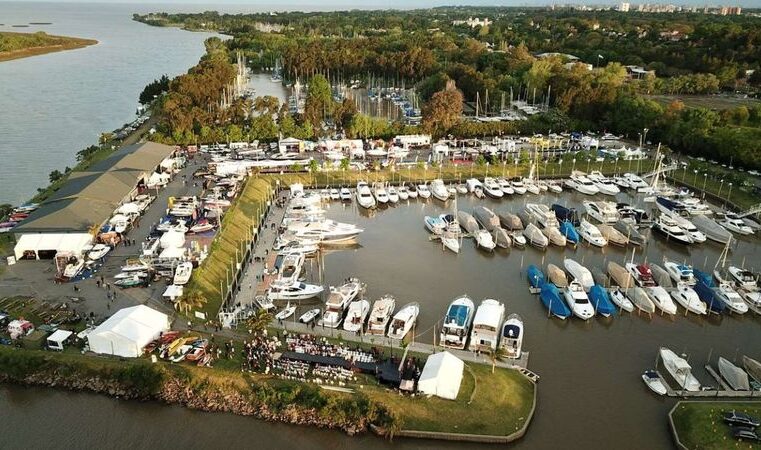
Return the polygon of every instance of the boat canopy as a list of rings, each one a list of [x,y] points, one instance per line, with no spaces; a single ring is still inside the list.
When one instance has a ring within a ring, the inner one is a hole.
[[[502,332],[503,337],[508,338],[512,338],[514,339],[520,337],[520,327],[516,325],[512,324],[507,324],[503,329],[503,334]]]
[[[469,307],[465,305],[451,305],[447,313],[445,321],[445,325],[454,323],[456,325],[461,327],[464,326],[466,321],[469,314]]]

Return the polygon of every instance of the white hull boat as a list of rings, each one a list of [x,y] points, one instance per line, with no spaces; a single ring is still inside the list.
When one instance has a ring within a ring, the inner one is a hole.
[[[676,382],[684,389],[688,391],[695,392],[700,390],[701,386],[697,379],[692,375],[690,366],[686,360],[678,356],[668,348],[662,347],[659,352],[661,361],[662,361],[666,369]]]
[[[434,198],[446,202],[449,198],[449,192],[444,182],[440,179],[436,179],[431,182],[430,186],[430,190]]]
[[[387,335],[390,339],[400,340],[404,339],[407,334],[411,331],[416,322],[419,311],[419,304],[416,302],[412,302],[402,307],[394,316],[389,327]]]
[[[178,285],[184,285],[188,283],[190,279],[193,267],[191,262],[181,262],[177,267],[173,279],[173,284]]]
[[[535,224],[529,223],[523,231],[523,235],[526,239],[529,244],[540,249],[546,249],[549,243],[549,240]]]
[[[587,320],[591,318],[595,315],[595,311],[584,289],[580,283],[574,280],[569,285],[563,292],[564,297],[570,309],[575,316],[583,320]]]
[[[520,315],[511,312],[508,316],[502,327],[502,333],[500,345],[504,352],[506,357],[512,359],[520,359],[522,351],[522,343],[524,331],[524,323]]]
[[[344,330],[349,332],[360,333],[363,331],[365,321],[370,310],[370,303],[366,300],[355,300],[349,304],[348,311],[345,319],[343,325]]]
[[[609,296],[613,303],[623,310],[631,313],[634,309],[634,305],[624,294],[619,288],[611,288],[609,291]]]
[[[356,192],[357,203],[362,207],[366,209],[371,209],[376,207],[377,205],[376,201],[367,183],[363,182],[359,182],[357,185]]]
[[[469,335],[475,312],[475,306],[473,300],[464,295],[457,298],[450,303],[443,321],[439,337],[439,345],[447,348],[460,349],[465,349]]]
[[[750,386],[748,374],[741,368],[736,366],[726,359],[721,356],[718,361],[718,366],[719,372],[724,379],[731,388],[736,391],[750,391]]]
[[[392,296],[387,294],[383,296],[378,300],[374,302],[368,321],[367,333],[369,334],[382,336],[386,334],[387,327],[395,308],[396,299]]]
[[[607,241],[601,233],[599,229],[594,225],[585,219],[582,219],[578,230],[580,237],[592,245],[599,247],[603,247],[607,245]]]
[[[575,281],[579,282],[586,292],[595,284],[592,273],[585,267],[580,264],[576,261],[570,258],[566,258],[564,261],[564,267],[571,275]]]

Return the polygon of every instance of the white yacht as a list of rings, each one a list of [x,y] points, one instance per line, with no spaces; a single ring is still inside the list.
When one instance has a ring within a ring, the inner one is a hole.
[[[674,352],[667,348],[661,347],[659,354],[662,361],[666,369],[677,383],[685,390],[695,392],[700,391],[701,386],[697,379],[691,374],[691,367],[686,360],[676,355]]]
[[[434,198],[446,202],[449,198],[449,192],[444,182],[440,179],[436,179],[431,182],[430,187],[431,192]]]
[[[504,319],[505,305],[496,300],[492,299],[485,299],[481,303],[476,311],[472,326],[469,346],[469,350],[491,352],[496,349],[501,332],[501,326]]]
[[[671,217],[662,214],[653,222],[652,229],[663,235],[667,240],[687,245],[692,244],[693,242],[692,238],[680,227],[677,224]]]
[[[742,235],[749,235],[753,234],[753,229],[749,226],[740,218],[735,215],[736,214],[727,213],[724,218],[725,219],[719,221],[719,224],[728,230],[734,233]]]
[[[193,267],[191,262],[181,262],[177,267],[174,274],[173,281],[173,285],[184,285],[188,283],[190,279]]]
[[[510,182],[502,178],[500,178],[496,180],[498,184],[504,195],[511,195],[515,193],[515,192]]]
[[[330,191],[330,199],[336,201],[336,200],[340,200],[340,193],[338,189],[336,188],[332,188]]]
[[[402,340],[408,334],[415,324],[419,313],[419,304],[416,302],[412,302],[402,307],[394,316],[389,327],[387,335],[390,339]]]
[[[407,186],[403,184],[398,189],[398,196],[400,200],[408,200],[409,198],[409,190]]]
[[[706,235],[699,230],[691,221],[677,214],[669,214],[670,218],[674,220],[675,223],[687,233],[694,243],[704,243],[707,239]]]
[[[594,308],[582,286],[578,281],[573,280],[566,289],[563,290],[565,300],[573,314],[583,320],[587,320],[593,317],[595,314]]]
[[[395,299],[393,296],[386,294],[374,302],[368,321],[367,334],[385,336],[387,327],[395,308]]]
[[[420,198],[425,199],[427,199],[431,197],[431,192],[428,187],[425,183],[421,183],[416,186],[417,194]]]
[[[298,238],[304,238],[313,240],[317,240],[324,243],[335,243],[342,242],[354,239],[365,230],[354,226],[356,225],[337,222],[327,219],[320,222],[304,222],[289,224],[288,229]]]
[[[734,280],[739,292],[750,308],[755,312],[761,314],[761,290],[758,285],[758,281],[753,273],[747,270],[734,266],[729,266],[728,272]]]
[[[485,178],[483,185],[483,189],[486,194],[490,197],[495,198],[502,198],[504,194],[498,183],[492,178]]]
[[[522,318],[517,313],[511,313],[508,316],[502,327],[501,339],[500,346],[505,353],[507,358],[514,359],[520,359],[522,350],[522,343],[524,331],[524,324]]]
[[[635,174],[631,173],[625,173],[622,178],[627,182],[629,186],[633,189],[645,188],[649,186],[647,182],[645,182],[642,178]]]
[[[637,285],[643,288],[656,306],[664,312],[668,314],[675,314],[677,311],[676,305],[671,297],[666,290],[655,282],[651,269],[647,264],[642,264],[626,263],[626,269],[631,275]]]
[[[352,197],[351,192],[348,187],[342,187],[339,192],[340,197],[341,201],[348,201],[350,202]]]
[[[571,188],[583,194],[590,195],[594,195],[599,193],[599,189],[595,185],[590,179],[583,175],[571,175],[567,181],[566,179],[566,185]]]
[[[449,348],[460,349],[465,349],[475,311],[474,302],[468,297],[464,295],[457,298],[451,302],[444,317],[442,326],[439,337],[439,345]]]
[[[513,189],[516,194],[522,195],[526,193],[527,191],[527,187],[522,180],[518,179],[510,182]]]
[[[535,195],[539,195],[541,193],[542,189],[541,189],[539,184],[532,179],[523,178],[525,179],[521,180],[525,187],[527,192]]]
[[[87,251],[87,258],[91,260],[96,261],[102,259],[112,248],[107,245],[103,244],[96,244]]]
[[[598,171],[593,171],[589,176],[589,178],[594,184],[598,189],[598,191],[602,194],[614,196],[620,192],[619,188],[613,180],[606,178],[603,174]]]
[[[598,247],[603,247],[607,245],[607,241],[602,235],[599,229],[594,225],[585,219],[582,219],[579,227],[578,228],[578,232],[581,237],[582,238],[591,244]]]
[[[324,313],[321,322],[322,325],[329,328],[336,328],[340,325],[347,307],[360,293],[364,289],[362,284],[358,279],[354,278],[348,280],[346,283],[338,287],[331,286]]]
[[[559,224],[555,212],[545,205],[536,203],[527,203],[525,207],[526,213],[544,227],[550,227],[559,228]]]
[[[733,288],[731,284],[723,280],[714,290],[721,301],[734,313],[741,314],[748,312],[749,308],[738,292]]]
[[[366,300],[362,299],[360,300],[356,300],[350,303],[347,312],[343,325],[343,330],[356,333],[361,333],[364,328],[365,321],[370,310],[370,303]]]
[[[373,187],[373,194],[378,204],[381,205],[387,204],[389,201],[389,197],[387,191],[382,183],[375,183]]]
[[[683,283],[677,283],[677,286],[670,293],[675,301],[688,311],[699,315],[703,315],[707,314],[707,307],[705,303],[700,300],[698,295],[692,287]]]
[[[323,288],[322,286],[303,283],[299,282],[296,282],[291,285],[271,285],[267,293],[267,298],[273,301],[280,300],[295,301],[309,299],[317,296],[323,292]]]
[[[585,267],[580,264],[576,261],[570,258],[566,258],[564,261],[564,267],[575,280],[587,291],[595,284],[594,278],[591,272]]]
[[[617,222],[621,219],[615,203],[611,202],[602,202],[584,201],[583,204],[587,215],[604,224],[612,224]]]
[[[366,182],[358,182],[356,189],[356,193],[357,201],[360,206],[364,208],[369,209],[375,208],[377,204],[371,190]]]
[[[664,264],[665,269],[669,274],[672,280],[676,283],[682,283],[688,286],[694,286],[696,282],[692,267],[686,264],[681,264],[667,260]]]
[[[401,199],[397,190],[394,186],[389,186],[387,190],[387,193],[389,202],[394,204],[399,202],[398,201]]]

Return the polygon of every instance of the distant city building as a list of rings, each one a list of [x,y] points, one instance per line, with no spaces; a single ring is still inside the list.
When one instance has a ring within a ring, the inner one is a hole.
[[[466,25],[472,28],[489,26],[492,22],[490,19],[486,18],[481,19],[477,18],[470,17],[466,20],[456,20],[452,21],[452,25],[457,26],[462,25]]]
[[[719,14],[724,16],[729,15],[741,15],[742,11],[742,8],[738,6],[732,7],[728,6],[724,6],[719,9]]]
[[[676,42],[688,38],[689,36],[677,30],[670,31],[665,31],[660,33],[659,35],[662,40],[667,40]]]
[[[618,7],[618,10],[621,12],[629,12],[630,10],[630,3],[626,2],[621,2]]]

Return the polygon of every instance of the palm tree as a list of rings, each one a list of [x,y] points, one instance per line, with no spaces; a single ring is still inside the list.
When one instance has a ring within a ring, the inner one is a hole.
[[[265,310],[260,309],[253,315],[247,319],[247,324],[250,330],[255,333],[260,333],[264,331],[273,319],[273,315]]]
[[[188,314],[192,309],[197,309],[203,306],[207,303],[207,300],[203,293],[198,290],[194,290],[189,293],[181,297],[176,301],[174,305],[177,310],[183,313]]]
[[[495,371],[496,363],[500,360],[506,357],[507,355],[505,351],[502,347],[498,346],[496,349],[491,351],[490,353],[490,357],[492,364],[492,373],[496,372]]]

